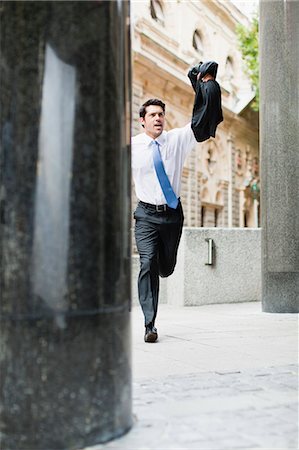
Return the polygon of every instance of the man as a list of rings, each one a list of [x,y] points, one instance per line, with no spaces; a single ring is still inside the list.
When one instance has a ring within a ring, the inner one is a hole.
[[[190,123],[182,128],[174,129],[168,132],[164,130],[165,116],[165,105],[160,99],[150,99],[142,105],[139,112],[140,120],[144,132],[132,138],[132,171],[136,193],[139,203],[134,214],[135,222],[135,236],[137,247],[140,257],[140,271],[138,279],[138,293],[145,320],[145,342],[155,342],[158,338],[155,322],[157,314],[159,291],[159,276],[167,277],[173,273],[175,267],[178,247],[182,231],[184,217],[180,200],[181,178],[185,158],[195,145],[196,141],[194,130]],[[201,78],[201,72],[197,70],[195,86],[197,89],[197,84],[206,83],[214,78],[213,74],[207,73]],[[202,97],[194,108],[202,107],[199,103],[206,100]],[[198,120],[197,127],[202,126]]]

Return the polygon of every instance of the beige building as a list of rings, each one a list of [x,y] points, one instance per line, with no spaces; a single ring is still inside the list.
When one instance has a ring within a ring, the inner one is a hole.
[[[259,227],[259,191],[258,114],[252,111],[250,106],[253,96],[249,81],[244,74],[242,68],[243,63],[238,48],[235,28],[238,23],[248,24],[248,19],[229,1],[207,0],[174,0],[170,1],[156,0],[131,0],[133,83],[133,135],[143,131],[138,122],[138,107],[149,98],[161,98],[166,104],[166,129],[184,126],[189,122],[192,114],[194,94],[187,75],[189,68],[199,62],[213,59],[219,63],[217,79],[221,87],[224,120],[217,130],[216,138],[198,144],[185,163],[183,174],[181,197],[184,209],[186,226],[207,227]],[[133,190],[133,209],[137,203]]]

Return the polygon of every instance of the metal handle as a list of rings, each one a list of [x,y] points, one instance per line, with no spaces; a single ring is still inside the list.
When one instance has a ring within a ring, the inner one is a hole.
[[[205,265],[213,265],[214,263],[214,242],[212,238],[206,238],[205,241],[208,242],[208,262],[205,263]]]

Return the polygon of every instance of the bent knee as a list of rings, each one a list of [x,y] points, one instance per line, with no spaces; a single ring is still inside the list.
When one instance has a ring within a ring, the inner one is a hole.
[[[162,270],[160,269],[159,273],[160,277],[165,278],[166,278],[173,274],[174,270],[174,266],[173,268],[166,270]]]

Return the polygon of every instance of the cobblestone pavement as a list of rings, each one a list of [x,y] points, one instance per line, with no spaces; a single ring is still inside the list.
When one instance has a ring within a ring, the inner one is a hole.
[[[158,450],[163,449],[218,449],[269,448],[298,449],[297,374],[295,365],[281,367],[273,367],[266,370],[249,370],[232,373],[228,372],[203,373],[172,377],[167,380],[149,380],[135,385],[134,401],[136,418],[136,424],[128,441],[132,447],[124,447],[126,441],[121,445],[114,443],[106,448],[121,449],[125,448]]]
[[[139,310],[133,311],[133,353],[134,371],[133,396],[134,426],[128,434],[117,440],[88,448],[94,450],[183,450],[284,449],[298,449],[298,376],[297,367],[298,331],[296,315],[265,314],[260,312],[260,304],[214,305],[209,307],[174,309],[161,305],[159,325],[164,331],[158,344],[146,344],[142,342]]]

